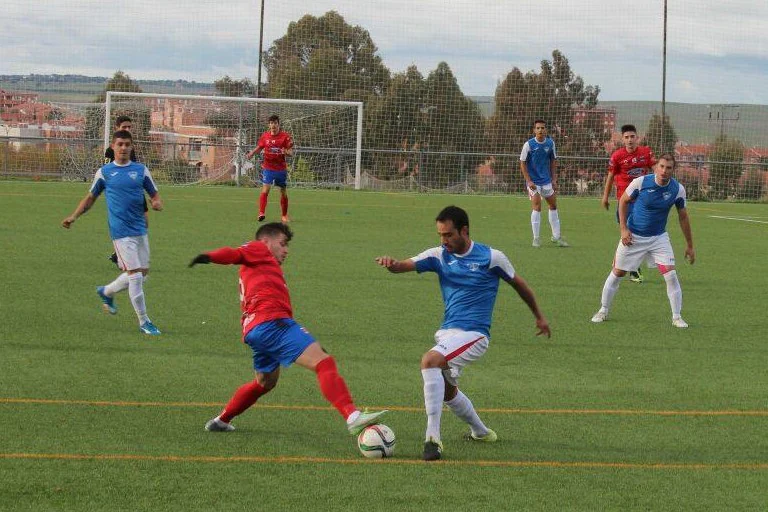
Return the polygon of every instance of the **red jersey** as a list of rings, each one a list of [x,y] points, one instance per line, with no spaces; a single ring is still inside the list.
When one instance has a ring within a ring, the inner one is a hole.
[[[636,178],[647,174],[647,169],[656,164],[656,160],[650,148],[646,146],[638,146],[634,152],[630,153],[624,148],[619,149],[612,154],[609,161],[608,172],[614,175],[614,180],[616,188],[617,198],[620,198],[629,184]]]
[[[291,136],[287,132],[279,131],[275,136],[270,131],[266,131],[261,136],[258,142],[257,148],[257,152],[263,149],[263,153],[264,157],[262,167],[264,170],[277,171],[284,171],[287,169],[284,151],[293,147],[293,141]]]
[[[258,324],[272,320],[288,318],[292,318],[292,308],[286,282],[280,265],[266,245],[260,241],[251,241],[237,248],[224,247],[207,253],[213,263],[224,264],[241,264],[240,271],[239,288],[242,314],[243,337]]]

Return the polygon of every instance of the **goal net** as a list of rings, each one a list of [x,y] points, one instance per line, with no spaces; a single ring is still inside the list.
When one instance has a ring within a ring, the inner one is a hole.
[[[362,134],[362,102],[326,101],[116,92],[108,92],[101,122],[105,149],[109,143],[116,119],[123,114],[131,118],[137,159],[149,167],[157,181],[175,184],[227,184],[250,185],[259,183],[261,164],[258,160],[246,160],[246,154],[255,147],[260,136],[267,128],[270,115],[279,115],[282,130],[291,134],[295,144],[293,155],[287,158],[289,172],[288,181],[292,186],[319,187],[359,186]]]

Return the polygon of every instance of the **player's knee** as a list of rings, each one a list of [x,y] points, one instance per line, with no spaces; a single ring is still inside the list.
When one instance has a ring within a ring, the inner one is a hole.
[[[627,272],[623,270],[616,268],[614,268],[613,271],[614,275],[617,277],[621,278],[625,276],[626,276]]]
[[[270,391],[276,387],[279,378],[279,374],[274,373],[270,373],[264,374],[265,373],[260,373],[256,375],[256,380],[262,388],[266,391]]]
[[[446,362],[444,356],[438,352],[430,350],[423,355],[421,362],[421,369],[442,368],[446,366]]]

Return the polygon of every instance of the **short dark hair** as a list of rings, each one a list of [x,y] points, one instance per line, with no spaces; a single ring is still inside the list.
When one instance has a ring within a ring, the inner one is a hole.
[[[465,226],[469,229],[469,220],[467,212],[461,208],[456,206],[447,206],[438,214],[435,220],[438,222],[452,221],[454,227],[458,232]]]
[[[132,120],[129,116],[125,115],[121,115],[116,118],[115,123],[115,127],[118,127],[125,122],[131,122],[132,124]]]
[[[124,139],[128,139],[132,141],[134,141],[130,132],[126,130],[118,130],[113,133],[112,138],[113,143],[117,138]]]
[[[626,124],[621,127],[621,134],[623,135],[624,133],[629,131],[637,133],[637,130],[634,124]]]
[[[541,119],[538,119],[534,120],[533,126],[540,123],[545,125],[545,126],[547,125],[546,121],[545,121]]]
[[[279,123],[280,121],[279,115],[273,114],[269,116],[268,121],[270,122],[275,121]]]
[[[262,225],[256,232],[255,237],[256,240],[267,237],[275,237],[284,234],[286,238],[286,241],[290,241],[293,237],[293,233],[287,225],[279,222],[273,222]]]
[[[673,170],[676,166],[676,160],[673,154],[669,153],[664,153],[657,159],[660,160],[666,160],[672,162],[673,166]]]

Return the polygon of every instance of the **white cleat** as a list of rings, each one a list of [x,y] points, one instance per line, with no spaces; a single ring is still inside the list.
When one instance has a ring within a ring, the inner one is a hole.
[[[538,248],[541,246],[539,238],[534,238],[532,242],[532,247]]]
[[[681,328],[687,328],[690,326],[681,318],[683,317],[677,317],[672,319],[672,323],[674,327]]]
[[[600,310],[591,318],[591,322],[596,323],[601,323],[607,320],[608,315],[607,311]]]
[[[570,247],[570,244],[563,239],[561,238],[554,239],[556,238],[552,237],[551,239],[552,243],[556,244],[557,246],[562,248],[569,247]]]
[[[348,431],[352,435],[359,435],[366,427],[379,423],[379,418],[389,411],[385,410],[376,412],[368,412],[367,410],[360,413],[355,420],[347,424]]]
[[[208,421],[205,426],[205,430],[211,432],[230,432],[235,430],[234,426],[221,420],[217,417]]]

